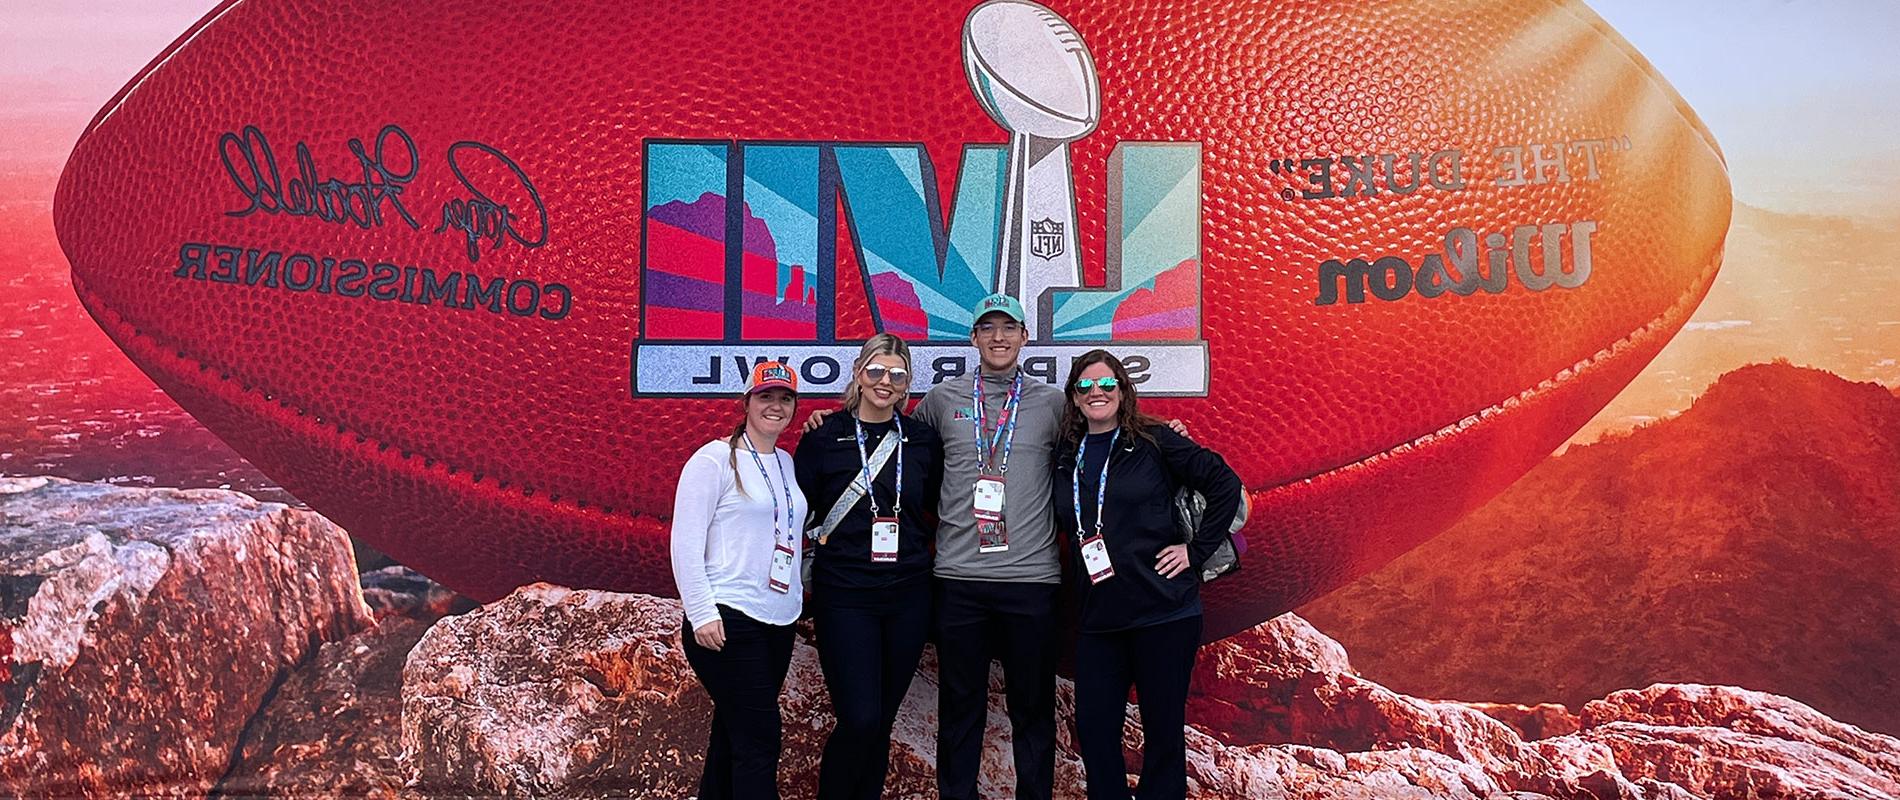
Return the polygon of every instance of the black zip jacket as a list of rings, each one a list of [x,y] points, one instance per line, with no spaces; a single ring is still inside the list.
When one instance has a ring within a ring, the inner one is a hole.
[[[1157,424],[1144,429],[1153,442],[1125,430],[1108,461],[1103,535],[1115,574],[1099,584],[1092,584],[1080,558],[1080,540],[1072,493],[1076,443],[1062,442],[1054,480],[1057,529],[1069,554],[1070,573],[1079,584],[1082,600],[1081,627],[1084,632],[1105,633],[1173,621],[1200,613],[1199,568],[1228,535],[1228,528],[1238,508],[1243,490],[1239,478],[1219,455]],[[1202,526],[1188,546],[1189,569],[1169,580],[1154,568],[1161,549],[1183,542],[1174,517],[1173,496],[1181,485],[1201,491],[1208,498]],[[1096,515],[1096,475],[1081,475],[1081,529],[1092,536]]]
[[[874,589],[891,587],[926,578],[931,570],[931,552],[942,477],[942,443],[934,427],[918,418],[903,416],[904,495],[899,522],[899,549],[897,562],[873,562],[871,555],[871,514],[869,501],[861,496],[823,545],[818,545],[813,572],[814,588]],[[821,523],[848,485],[862,475],[863,465],[857,445],[852,413],[842,411],[829,415],[823,424],[802,436],[794,456],[796,480],[810,503],[813,527]],[[880,514],[888,515],[893,507],[898,453],[893,453],[873,482]],[[873,454],[885,435],[894,429],[892,422],[866,423],[865,457]]]

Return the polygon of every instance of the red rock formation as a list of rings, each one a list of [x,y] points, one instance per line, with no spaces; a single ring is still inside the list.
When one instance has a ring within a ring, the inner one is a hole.
[[[1671,781],[1701,796],[1729,798],[1845,797],[1900,798],[1900,741],[1835,721],[1809,707],[1783,697],[1730,687],[1687,685],[1655,685],[1644,689],[1620,691],[1586,704],[1581,714],[1582,740],[1601,743],[1612,751],[1625,774]]]
[[[1409,768],[1435,770],[1441,784],[1480,795],[1500,791],[1527,791],[1561,797],[1635,796],[1638,790],[1622,778],[1606,747],[1574,742],[1560,748],[1523,740],[1512,728],[1462,704],[1426,701],[1400,695],[1354,674],[1341,647],[1290,613],[1203,649],[1190,699],[1189,722],[1206,730],[1217,730],[1224,744],[1296,744],[1347,754],[1345,766],[1395,768],[1390,751],[1427,752],[1443,757],[1459,768],[1447,773],[1436,757],[1407,761]],[[1210,725],[1208,711],[1218,720]]]
[[[1690,798],[1882,797],[1900,773],[1900,741],[1846,726],[1785,698],[1719,687],[1661,686],[1615,694],[1584,707],[1580,732],[1533,741],[1466,705],[1401,696],[1353,674],[1342,648],[1290,614],[1203,651],[1188,731],[1191,798],[1568,798],[1686,800]],[[225,789],[296,794],[331,786],[362,793],[685,797],[695,790],[709,704],[678,649],[678,601],[534,586],[488,607],[438,624],[408,658],[402,698],[402,747],[390,743],[396,692],[386,671],[400,645],[396,636],[366,637],[325,648],[311,674],[286,681],[288,723],[274,750],[250,747],[233,775],[259,775],[260,783],[227,782]],[[816,760],[832,721],[813,652],[801,634],[783,701],[787,722],[781,788],[793,800],[815,795]],[[934,797],[935,661],[927,654],[892,737],[893,766],[886,797]],[[984,796],[1008,796],[1013,784],[999,673],[993,687],[981,790]],[[1070,731],[1071,687],[1059,681],[1058,798],[1081,798],[1084,783]],[[326,745],[318,710],[334,706],[351,732]],[[1131,705],[1126,732],[1132,749],[1140,746],[1138,714]],[[1207,729],[1218,718],[1222,738]]]
[[[535,585],[477,611],[437,623],[410,654],[402,692],[402,762],[416,790],[431,793],[530,794],[640,791],[655,797],[684,797],[695,793],[710,703],[691,675],[679,645],[677,604]],[[797,694],[816,673],[815,665],[795,665],[789,684]],[[796,693],[786,705],[800,709]]]
[[[695,790],[710,705],[680,653],[678,601],[535,586],[490,606],[423,627],[454,600],[396,573],[367,575],[385,617],[379,626],[336,642],[323,640],[368,624],[367,611],[349,588],[325,577],[349,572],[342,534],[309,515],[226,493],[127,490],[38,479],[0,479],[0,576],[3,710],[0,793],[202,795],[229,764],[218,795],[414,795],[688,796]],[[1290,614],[1204,649],[1188,716],[1190,796],[1194,798],[1641,798],[1876,798],[1900,796],[1900,741],[1843,723],[1784,697],[1720,686],[1656,685],[1591,701],[1573,718],[1559,707],[1484,709],[1545,735],[1534,742],[1470,704],[1418,700],[1355,675],[1344,649]],[[831,714],[808,634],[801,634],[783,702],[787,722],[781,785],[787,798],[810,798]],[[927,655],[893,734],[889,797],[934,797],[936,702],[934,658]],[[1006,797],[1014,784],[999,674],[994,674],[981,792]],[[1072,689],[1059,681],[1058,798],[1081,798],[1084,781],[1070,730]],[[1125,732],[1131,752],[1141,747],[1138,714],[1131,705]],[[276,682],[298,656],[320,642],[313,658]],[[267,693],[276,698],[237,735]],[[221,605],[207,589],[248,600]]]
[[[370,625],[344,533],[317,515],[219,490],[131,489],[46,478],[0,478],[0,576],[7,685],[0,714],[0,796],[147,795],[204,796],[229,766],[238,736],[280,676],[318,646]]]
[[[1551,703],[1531,705],[1479,702],[1464,702],[1460,704],[1498,720],[1509,726],[1522,738],[1528,741],[1576,733],[1579,729],[1578,717],[1562,705]]]
[[[365,572],[358,577],[378,625],[341,641],[327,643],[281,682],[241,739],[235,760],[216,790],[219,796],[284,796],[307,797],[330,795],[382,798],[405,797],[403,772],[396,766],[400,749],[402,672],[408,655],[418,640],[441,617],[474,609],[473,602],[401,566]]]
[[[1225,640],[1201,648],[1191,686],[1188,720],[1229,744],[1265,743],[1276,744],[1295,742],[1291,709],[1294,691],[1303,677],[1353,672],[1346,652],[1337,642],[1320,635],[1296,616],[1286,615]]]
[[[1587,704],[1575,718],[1552,706],[1537,711],[1554,725],[1573,725],[1578,731],[1528,742],[1509,727],[1464,704],[1426,701],[1400,695],[1353,674],[1340,647],[1290,614],[1204,649],[1190,708],[1190,724],[1204,726],[1210,713],[1228,726],[1221,741],[1209,736],[1195,746],[1197,764],[1211,763],[1221,768],[1196,777],[1207,796],[1251,796],[1291,758],[1329,767],[1330,772],[1297,780],[1296,796],[1347,797],[1354,789],[1334,783],[1340,772],[1352,773],[1357,782],[1408,792],[1414,788],[1376,783],[1391,779],[1382,769],[1409,777],[1412,787],[1429,786],[1437,797],[1520,791],[1563,798],[1900,798],[1900,740],[1838,722],[1798,702],[1768,694],[1721,686],[1667,685],[1618,692]],[[1235,730],[1264,737],[1245,745]]]
[[[1834,718],[1887,731],[1900,731],[1900,504],[1900,400],[1885,387],[1779,363],[1745,367],[1724,376],[1680,416],[1552,458],[1460,525],[1375,573],[1299,611],[1345,644],[1364,673],[1406,694],[1523,703],[1558,702],[1573,708],[1617,689],[1663,681],[1746,686],[1800,699]]]
[[[696,791],[711,706],[680,649],[680,612],[676,600],[535,585],[465,616],[443,620],[411,653],[402,692],[403,779],[418,791],[454,793],[570,793],[580,797],[635,789],[644,796],[687,796]],[[786,719],[780,785],[788,797],[815,796],[817,762],[833,720],[815,651],[803,633],[796,646],[781,705]],[[937,725],[934,655],[927,653],[895,730],[888,796],[917,797],[935,794],[934,748]],[[1013,782],[1000,685],[993,694],[981,789],[987,795],[1007,794]],[[1058,770],[1058,781],[1080,786],[1080,764],[1071,745]]]
[[[410,619],[432,624],[443,616],[464,613],[478,606],[473,600],[446,588],[422,575],[402,566],[392,566],[361,573],[359,580],[365,601],[379,623],[396,618]]]
[[[279,796],[301,797],[340,796],[393,800],[404,796],[402,771],[398,768],[402,670],[408,653],[429,627],[425,622],[394,616],[339,642],[324,643],[313,659],[285,679],[240,742],[231,767],[217,787],[217,795],[226,797]]]

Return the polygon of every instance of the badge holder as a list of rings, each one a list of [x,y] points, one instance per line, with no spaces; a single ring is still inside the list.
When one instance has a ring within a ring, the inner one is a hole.
[[[769,582],[769,589],[782,594],[789,593],[798,556],[784,544],[780,543],[776,547],[772,558]]]
[[[1081,542],[1081,552],[1085,568],[1088,572],[1092,584],[1097,584],[1115,575],[1103,537],[1099,533]]]
[[[873,562],[894,562],[898,560],[899,540],[899,525],[896,517],[878,517],[873,520],[871,540],[871,553]]]
[[[978,519],[977,526],[980,553],[987,554],[1007,552],[1009,547],[1004,523],[1000,520],[986,520]]]
[[[986,476],[980,478],[974,486],[973,501],[979,541],[979,552],[984,554],[1008,551],[1008,540],[1003,518],[1005,495],[1005,484],[1001,476]]]

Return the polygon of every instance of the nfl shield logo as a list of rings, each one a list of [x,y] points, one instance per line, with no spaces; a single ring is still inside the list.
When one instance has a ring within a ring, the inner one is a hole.
[[[1049,260],[1063,255],[1064,251],[1063,224],[1050,219],[1031,221],[1030,253],[1038,258]]]

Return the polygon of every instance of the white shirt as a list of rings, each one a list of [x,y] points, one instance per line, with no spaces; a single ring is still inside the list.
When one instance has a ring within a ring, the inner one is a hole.
[[[808,505],[796,483],[791,455],[776,447],[771,455],[761,453],[757,463],[743,443],[738,447],[736,477],[732,463],[733,449],[724,438],[700,447],[684,464],[676,491],[670,543],[672,569],[687,620],[693,629],[720,619],[716,605],[725,605],[767,625],[793,624],[801,613],[803,590],[797,560],[791,571],[790,592],[780,593],[768,587],[775,544],[774,519],[776,507],[777,536],[781,541],[790,531],[792,552],[801,553]],[[785,490],[789,482],[792,508],[786,509]]]

